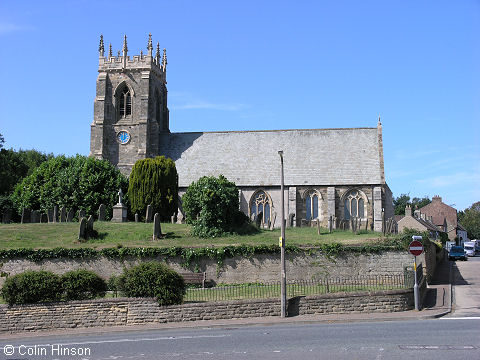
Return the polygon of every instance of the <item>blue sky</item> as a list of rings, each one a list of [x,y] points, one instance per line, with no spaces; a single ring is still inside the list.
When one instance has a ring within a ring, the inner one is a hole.
[[[480,0],[318,1],[122,1],[31,1],[3,0],[0,4],[0,65],[3,84],[0,88],[0,131],[5,137],[7,147],[39,150],[56,154],[88,154],[97,73],[99,36],[103,33],[106,46],[112,43],[114,53],[121,50],[123,35],[127,35],[130,56],[145,51],[149,32],[167,50],[168,62],[167,73],[171,131],[256,130],[266,129],[376,127],[379,114],[382,120],[386,179],[395,196],[405,193],[418,197],[440,195],[444,202],[462,210],[480,199]]]

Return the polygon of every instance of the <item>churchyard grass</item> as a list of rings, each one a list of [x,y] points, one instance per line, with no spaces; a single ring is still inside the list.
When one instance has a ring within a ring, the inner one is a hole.
[[[230,235],[217,238],[198,238],[190,235],[190,225],[165,223],[161,224],[162,232],[167,237],[154,241],[152,240],[153,228],[153,223],[142,223],[128,222],[124,223],[94,222],[94,228],[98,233],[98,237],[81,243],[77,240],[79,228],[79,222],[59,223],[50,224],[46,223],[24,224],[0,224],[0,249],[30,248],[37,249],[49,249],[58,247],[69,248],[94,248],[98,249],[121,246],[126,247],[171,247],[175,246],[192,247],[243,245],[265,245],[278,244],[278,239],[280,235],[280,228],[273,231],[261,230],[255,234],[245,235]],[[349,231],[336,231],[329,233],[323,228],[319,236],[316,228],[286,228],[286,234],[287,244],[294,245],[314,245],[324,243],[341,243],[347,245],[358,245],[372,242],[381,238],[381,234],[372,232],[364,232],[357,235]]]

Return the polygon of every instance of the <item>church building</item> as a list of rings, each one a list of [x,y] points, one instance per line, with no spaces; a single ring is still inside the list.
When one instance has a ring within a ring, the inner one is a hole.
[[[175,161],[179,179],[179,197],[183,195],[190,184],[203,176],[218,175],[222,174],[239,188],[240,209],[251,218],[258,217],[263,226],[280,227],[280,157],[277,151],[283,151],[284,164],[285,208],[288,226],[300,226],[318,223],[326,228],[330,222],[333,228],[350,228],[354,222],[361,228],[382,231],[385,226],[385,220],[394,217],[392,194],[385,180],[381,123],[379,119],[376,127],[325,129],[298,129],[258,131],[228,131],[171,133],[169,129],[169,111],[167,105],[166,73],[167,61],[165,49],[161,55],[158,42],[154,56],[151,35],[149,35],[147,53],[129,57],[126,35],[124,39],[122,54],[113,57],[111,45],[106,57],[102,35],[99,48],[99,64],[94,107],[94,119],[91,125],[90,156],[102,159],[107,159],[128,176],[136,160],[163,155]],[[182,218],[182,210],[180,205],[178,219]]]

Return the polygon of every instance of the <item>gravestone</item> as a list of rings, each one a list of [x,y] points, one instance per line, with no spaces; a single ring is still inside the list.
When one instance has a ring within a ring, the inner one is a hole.
[[[150,204],[148,206],[147,204],[146,215],[146,220],[144,221],[148,222],[151,222],[152,220],[152,208]]]
[[[84,217],[86,216],[85,210],[79,210],[78,212],[78,216],[79,220]]]
[[[2,223],[6,224],[9,223],[10,223],[11,219],[11,212],[12,211],[8,210],[4,212],[2,216]]]
[[[60,222],[66,222],[66,210],[65,206],[62,206],[60,210]]]
[[[183,213],[180,210],[177,215],[177,223],[179,224],[183,224],[185,222]]]
[[[80,223],[79,228],[78,240],[81,241],[85,241],[87,238],[87,222],[85,218],[83,217],[79,219]]]
[[[71,222],[73,221],[74,211],[72,210],[68,210],[66,217],[66,222]]]
[[[291,213],[290,212],[288,219],[288,223],[289,227],[293,227],[294,226],[294,222],[295,214]]]
[[[58,205],[55,205],[53,211],[53,221],[55,224],[58,220]]]
[[[329,233],[332,233],[333,224],[331,223],[333,223],[333,219],[331,215],[328,218],[328,229]]]
[[[35,210],[31,212],[31,222],[34,223],[39,223],[40,221],[40,216],[38,211],[36,210]]]
[[[105,221],[105,214],[106,208],[104,204],[100,204],[98,211],[98,221]]]
[[[277,215],[276,212],[273,212],[273,219],[270,223],[269,225],[269,229],[273,231],[274,229],[276,218]]]
[[[174,224],[175,224],[176,220],[175,218],[175,214],[174,213],[171,217],[171,223]]]
[[[255,220],[255,221],[257,228],[261,228],[260,227],[262,224],[263,216],[263,212],[260,212],[257,216]]]
[[[42,213],[40,217],[40,222],[43,223],[48,223],[48,215],[46,213]]]
[[[86,226],[86,234],[87,238],[93,235],[93,233],[94,219],[92,215],[90,215],[87,221]]]
[[[21,223],[30,223],[31,215],[31,211],[29,209],[23,208],[25,209],[22,209]]]
[[[135,222],[138,223],[139,221],[139,214],[137,213],[135,213]]]
[[[157,212],[154,216],[153,227],[153,239],[154,241],[162,237],[161,227],[160,220],[160,216]]]
[[[48,209],[46,213],[47,213],[48,218],[48,222],[51,223],[53,222],[53,211],[52,209]]]

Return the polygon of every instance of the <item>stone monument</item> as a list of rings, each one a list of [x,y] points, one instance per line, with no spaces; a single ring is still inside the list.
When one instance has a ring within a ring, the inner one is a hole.
[[[126,222],[127,220],[127,208],[123,203],[123,193],[121,189],[119,189],[118,196],[119,194],[119,199],[117,204],[113,206],[113,211],[112,222]]]

